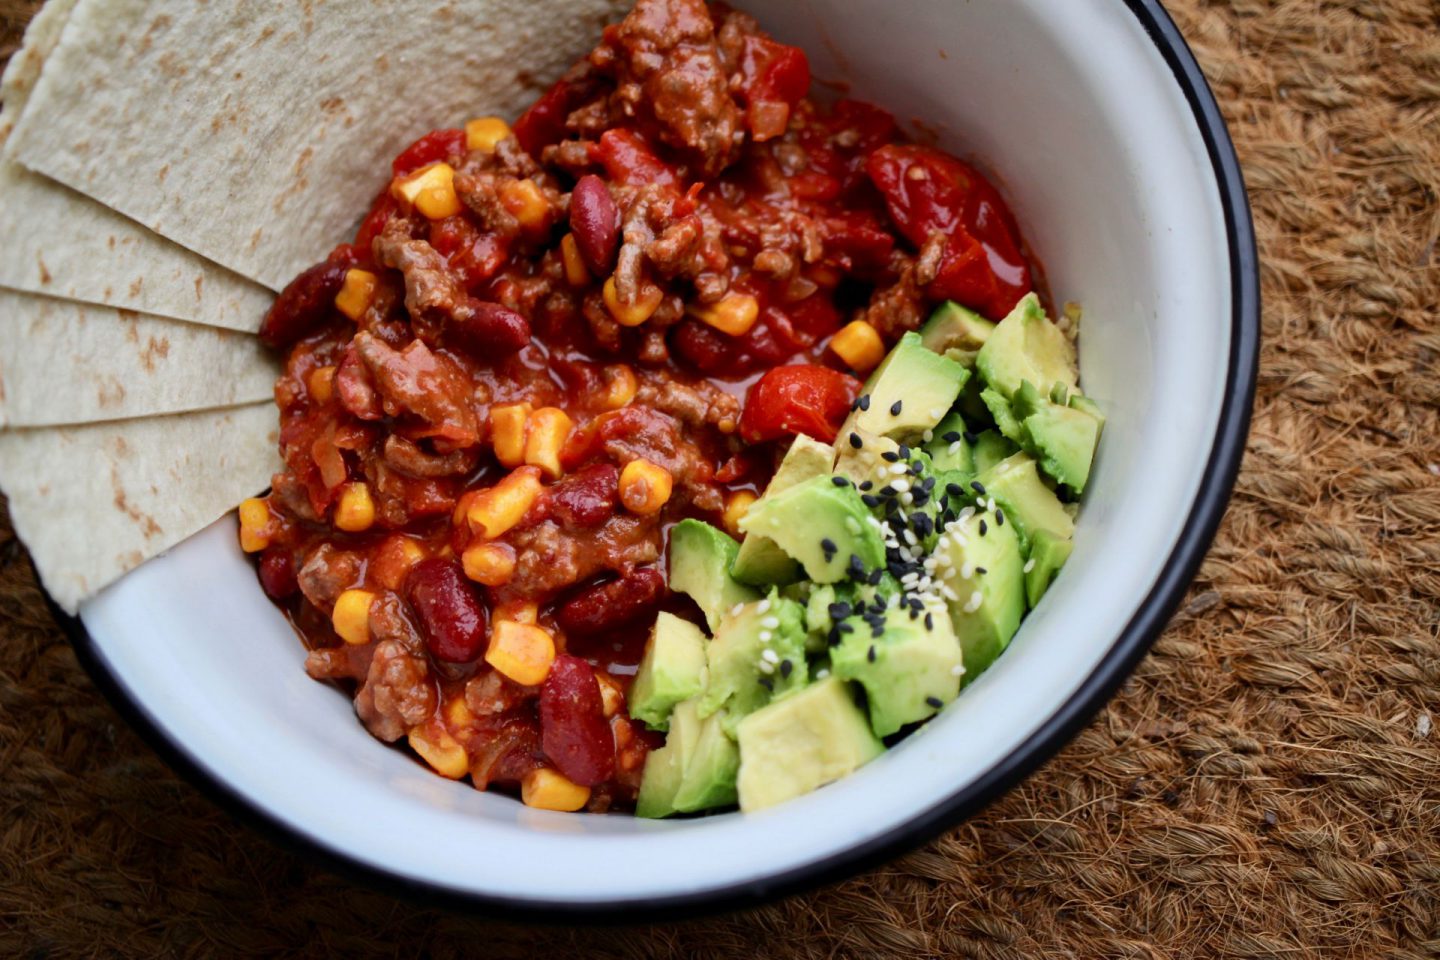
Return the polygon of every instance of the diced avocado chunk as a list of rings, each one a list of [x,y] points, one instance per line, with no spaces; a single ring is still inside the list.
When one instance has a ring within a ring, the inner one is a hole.
[[[759,534],[770,538],[787,554],[803,566],[809,578],[818,583],[833,583],[845,577],[853,555],[867,570],[884,564],[884,545],[879,533],[869,522],[869,512],[852,484],[838,485],[830,475],[807,480],[752,505],[739,525],[749,535]]]
[[[1054,479],[1068,486],[1078,494],[1083,490],[1087,482],[1099,435],[1099,423],[1095,418],[1079,409],[1049,403],[1023,420],[1023,427],[1029,442],[1027,446],[1039,459],[1041,467]]]
[[[731,729],[744,716],[764,705],[774,696],[802,686],[806,683],[804,608],[794,601],[781,598],[773,591],[763,600],[749,603],[723,618],[707,648],[708,680],[698,702],[700,715],[706,717],[722,709],[728,710],[727,727]]]
[[[730,571],[739,550],[739,544],[725,533],[702,521],[687,518],[676,524],[670,532],[669,561],[669,584],[671,589],[688,594],[700,608],[712,633],[716,628],[723,614],[736,604],[748,602],[758,597],[757,591],[733,580]]]
[[[1073,540],[1059,537],[1047,530],[1039,530],[1032,539],[1029,559],[1025,565],[1025,586],[1028,605],[1032,608],[1036,606],[1063,565],[1068,560],[1073,548]]]
[[[977,356],[977,368],[988,386],[1008,399],[1012,398],[1024,380],[1028,380],[1047,396],[1057,381],[1072,390],[1079,380],[1074,346],[1061,330],[1045,316],[1037,295],[1032,293],[1025,296],[1000,323],[991,334]]]
[[[951,471],[972,476],[975,471],[972,447],[963,439],[968,427],[963,418],[957,411],[946,415],[934,429],[932,440],[924,446],[936,472]]]
[[[947,301],[936,308],[919,332],[922,344],[930,350],[943,354],[952,350],[972,356],[981,349],[997,324],[952,301]]]
[[[647,818],[662,818],[677,812],[693,812],[734,803],[737,799],[736,784],[739,762],[738,747],[723,730],[726,717],[723,711],[705,718],[699,716],[696,700],[691,699],[678,704],[674,709],[671,729],[664,746],[651,752],[647,757],[637,801],[636,815]]]
[[[1009,401],[997,391],[987,387],[981,394],[981,398],[994,420],[997,430],[1005,437],[1018,445],[1024,437],[1022,426],[1015,414]]]
[[[996,464],[1016,453],[1019,447],[995,430],[981,432],[977,437],[973,452],[974,467],[977,474],[983,474]]]
[[[831,675],[742,719],[737,730],[741,760],[738,778],[739,805],[742,811],[752,812],[792,799],[847,775],[882,753],[885,747],[872,732],[845,681]]]
[[[1038,530],[1048,530],[1060,537],[1068,539],[1073,533],[1074,521],[1057,497],[1040,479],[1035,460],[1022,451],[1007,458],[980,474],[977,479],[1005,514],[1007,526],[1013,525],[1026,547]]]
[[[781,584],[793,581],[799,576],[799,565],[766,536],[748,535],[741,544],[731,569],[732,576],[739,582],[756,585]],[[798,435],[790,446],[761,498],[777,494],[802,481],[831,472],[835,460],[835,448],[804,435]]]
[[[627,701],[630,716],[644,722],[652,729],[663,730],[668,729],[668,719],[674,705],[695,696],[703,687],[706,661],[704,633],[695,625],[668,612],[661,612],[657,617],[647,646],[632,683]]]
[[[989,666],[1008,644],[1018,628],[1025,609],[1025,590],[1021,549],[1012,523],[998,524],[994,515],[983,513],[969,517],[948,529],[942,542],[950,561],[944,572],[944,581],[958,598],[949,603],[952,626],[961,646],[967,684]]]
[[[917,333],[908,332],[901,339],[871,377],[865,389],[868,400],[867,406],[852,413],[841,430],[842,443],[849,430],[858,430],[894,438],[913,436],[935,425],[954,403],[970,374],[966,368],[926,348]]]
[[[850,620],[854,627],[831,652],[832,670],[837,677],[858,681],[865,688],[871,726],[876,736],[887,737],[907,725],[931,717],[958,695],[963,672],[961,647],[945,607],[938,603],[935,609],[911,617],[912,610],[896,607],[885,612],[881,632],[877,637],[871,623],[857,617]]]
[[[834,470],[837,475],[845,477],[857,486],[869,480],[874,488],[880,486],[888,480],[890,463],[884,459],[887,454],[898,454],[899,444],[891,439],[860,430],[853,430],[840,435],[837,457]],[[851,440],[852,436],[860,441],[858,445]]]
[[[1068,401],[1068,406],[1092,416],[1097,422],[1099,429],[1102,433],[1106,419],[1098,405],[1088,397],[1078,394],[1070,394]]]

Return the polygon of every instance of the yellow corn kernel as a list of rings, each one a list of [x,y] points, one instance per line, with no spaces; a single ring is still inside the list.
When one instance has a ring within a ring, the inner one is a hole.
[[[369,618],[370,607],[374,599],[374,593],[360,589],[350,589],[342,592],[337,599],[331,617],[334,630],[345,642],[354,645],[363,645],[370,641]]]
[[[669,499],[673,490],[673,477],[667,469],[644,459],[635,459],[626,464],[621,473],[619,484],[620,498],[625,507],[635,514],[648,515],[658,512]]]
[[[333,395],[333,386],[336,367],[331,364],[313,369],[306,379],[308,389],[312,399],[319,403],[329,402]]]
[[[507,468],[519,467],[524,461],[526,438],[526,424],[532,410],[531,404],[526,402],[497,405],[490,410],[491,438],[497,460]]]
[[[638,326],[646,322],[658,308],[663,298],[663,292],[654,284],[643,284],[639,297],[634,304],[624,304],[620,301],[613,276],[606,280],[602,288],[602,299],[610,314],[620,325],[630,327]]]
[[[344,484],[334,513],[334,524],[338,529],[348,532],[361,532],[368,529],[373,523],[375,518],[375,506],[367,485],[358,481]]]
[[[370,561],[368,568],[369,576],[387,589],[399,591],[408,572],[414,565],[427,556],[427,551],[417,540],[401,535],[393,535],[385,540]]]
[[[502,205],[515,217],[522,227],[535,228],[544,226],[549,214],[549,205],[537,184],[531,179],[511,180],[501,188],[500,197]]]
[[[532,808],[563,812],[574,812],[583,808],[590,798],[591,788],[576,784],[550,768],[536,768],[522,778],[521,786],[522,802]]]
[[[353,321],[358,321],[369,307],[374,299],[378,281],[375,274],[359,268],[350,268],[346,273],[341,289],[334,299],[335,306],[346,316]]]
[[[514,470],[493,487],[480,493],[472,502],[468,515],[469,524],[475,533],[487,539],[497,538],[519,523],[539,495],[541,488],[538,467],[524,466]]]
[[[590,275],[579,252],[577,242],[572,234],[567,233],[561,239],[560,244],[561,258],[567,282],[573,287],[580,288],[587,286],[591,279]]]
[[[535,625],[538,621],[538,605],[535,601],[523,600],[512,600],[496,606],[492,612],[492,617],[495,622],[508,621],[518,623]]]
[[[487,663],[513,681],[524,686],[540,685],[548,675],[556,655],[553,638],[548,631],[536,625],[503,620],[493,624],[485,658]]]
[[[553,480],[561,476],[563,472],[559,460],[560,453],[573,428],[573,421],[563,410],[553,407],[547,407],[534,411],[527,422],[524,452],[524,463],[540,468],[546,477]]]
[[[410,745],[435,771],[448,778],[459,780],[469,772],[469,761],[465,749],[446,730],[432,724],[412,729],[407,738]]]
[[[726,499],[722,515],[722,525],[726,531],[738,539],[742,537],[743,533],[739,527],[739,523],[753,503],[757,500],[757,496],[753,492],[741,490],[730,494]]]
[[[263,498],[248,498],[240,503],[238,510],[240,533],[240,542],[243,550],[248,553],[259,552],[269,546],[272,537],[271,516],[267,500]]]
[[[614,410],[624,407],[633,400],[638,390],[638,380],[632,368],[624,364],[617,364],[604,369],[605,389],[603,405],[606,410]]]
[[[467,150],[493,152],[498,143],[512,135],[511,127],[500,117],[488,116],[469,120],[464,127],[466,138]]]
[[[467,703],[463,694],[457,694],[449,699],[444,706],[444,716],[446,724],[453,729],[460,729],[470,726],[475,718]]]
[[[758,318],[759,304],[755,297],[747,294],[735,294],[731,293],[714,304],[689,306],[687,312],[720,331],[733,336],[745,335],[754,325]]]
[[[463,206],[454,188],[454,169],[446,162],[437,162],[393,183],[391,191],[396,198],[409,203],[429,219],[438,220],[459,214]]]
[[[464,572],[469,579],[486,586],[497,587],[508,583],[514,574],[516,563],[515,551],[507,544],[491,543],[480,543],[467,548],[462,555],[462,564]]]
[[[857,372],[867,372],[879,364],[885,353],[883,341],[874,327],[864,320],[855,320],[839,331],[831,338],[830,347],[847,365]]]
[[[595,674],[601,692],[603,716],[608,719],[616,715],[624,705],[625,697],[618,684],[607,672],[599,670]]]

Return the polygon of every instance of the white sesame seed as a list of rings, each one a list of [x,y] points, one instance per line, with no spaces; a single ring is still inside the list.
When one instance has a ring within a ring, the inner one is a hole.
[[[816,672],[815,677],[818,680],[827,678],[829,675],[829,670],[822,668]]]
[[[983,602],[982,594],[978,590],[973,592],[964,607],[965,613],[972,613],[976,611]]]
[[[932,441],[934,435],[932,429],[927,429],[922,432],[922,442],[928,443]]]
[[[873,516],[867,516],[867,520],[871,526],[878,530],[883,531],[889,529]]]
[[[913,504],[913,496],[909,491],[900,493],[900,500],[903,504],[908,506]]]
[[[1001,461],[1000,463],[996,464],[994,473],[997,475],[1003,474],[1009,470],[1011,466],[1009,462],[1005,461]]]
[[[961,445],[961,441],[954,441],[949,445],[948,450],[950,455],[955,455],[959,453]]]
[[[846,517],[845,523],[848,531],[853,535],[859,535],[861,531],[860,523],[853,517]]]
[[[958,602],[958,596],[954,590],[947,584],[940,584],[940,593],[948,600],[952,602]]]
[[[890,466],[890,474],[897,476],[904,476],[908,471],[908,464],[902,462],[898,462]]]
[[[993,497],[989,497],[987,501],[987,509],[993,512],[996,508],[996,502]]]
[[[951,668],[951,675],[958,677],[962,675],[965,671],[963,666],[957,664]]]
[[[913,547],[918,545],[918,539],[913,531],[913,530],[907,528],[903,532],[904,538],[909,545]]]
[[[975,514],[975,508],[968,506],[961,510],[957,517],[957,523],[967,520]]]
[[[940,407],[930,409],[931,418],[937,421],[943,418],[945,411]]]
[[[775,665],[767,660],[762,660],[758,662],[758,669],[765,674],[772,674],[775,670]]]
[[[904,493],[910,489],[910,485],[908,481],[903,479],[897,479],[892,482],[891,486],[898,492]]]
[[[758,604],[756,609],[758,613],[762,614],[767,613],[771,606],[771,602],[768,598],[763,600]]]
[[[780,624],[779,618],[775,616],[765,616],[760,623],[762,628],[768,630],[773,630],[778,628]]]
[[[897,594],[892,594],[888,599],[886,605],[887,608],[892,610],[897,608],[901,597]]]
[[[1036,564],[1034,558],[1027,560],[1022,569],[1022,572],[1029,574],[1033,570]]]
[[[742,603],[737,603],[731,608],[730,613],[731,616],[736,616],[743,610],[744,604]]]
[[[960,574],[961,578],[968,580],[974,576],[975,570],[975,563],[967,561],[961,566]]]
[[[771,664],[777,664],[781,661],[779,655],[772,649],[766,648],[761,655],[763,660]]]
[[[761,643],[769,643],[773,638],[773,632],[766,630],[761,630],[758,636]]]

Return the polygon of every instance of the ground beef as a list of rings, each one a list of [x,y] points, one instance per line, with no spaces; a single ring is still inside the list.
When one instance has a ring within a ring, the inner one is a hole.
[[[302,593],[316,609],[328,613],[334,606],[335,601],[341,592],[358,584],[361,578],[364,564],[360,555],[339,549],[329,543],[322,543],[309,553],[297,574],[297,582]]]
[[[433,435],[442,438],[455,448],[473,446],[479,440],[479,421],[470,404],[471,386],[462,369],[444,355],[432,351],[420,340],[413,341],[402,351],[396,351],[363,330],[354,337],[355,349],[372,377],[390,415],[395,416],[409,412],[429,424]]]
[[[505,595],[521,597],[546,596],[605,571],[616,571],[652,562],[659,558],[661,544],[660,525],[656,518],[616,513],[600,526],[587,529],[566,528],[551,519],[512,534],[507,539],[518,555],[515,575],[503,591]]]
[[[355,708],[358,716],[373,735],[386,742],[393,742],[403,736],[412,728],[428,720],[435,708],[437,695],[426,659],[399,641],[388,640],[377,643],[366,679],[355,695]]]
[[[468,306],[468,295],[457,277],[449,269],[447,260],[426,241],[409,238],[408,230],[396,227],[397,222],[393,222],[374,242],[375,256],[386,266],[402,272],[406,288],[405,306],[413,318],[432,314],[453,317]]]

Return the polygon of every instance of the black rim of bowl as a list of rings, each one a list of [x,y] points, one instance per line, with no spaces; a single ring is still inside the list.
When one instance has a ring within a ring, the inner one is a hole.
[[[297,848],[330,868],[419,903],[471,910],[512,919],[610,923],[679,918],[747,907],[846,878],[909,851],[981,810],[1066,745],[1109,699],[1165,627],[1208,550],[1228,503],[1248,434],[1259,350],[1260,292],[1253,226],[1240,167],[1218,104],[1182,35],[1157,0],[1124,0],[1164,58],[1189,103],[1211,161],[1225,217],[1231,277],[1231,341],[1225,395],[1206,472],[1182,532],[1162,572],[1101,663],[1059,709],[1014,751],[973,781],[939,800],[923,813],[884,834],[817,861],[751,881],[671,897],[577,903],[467,893],[394,874],[335,851],[255,805],[205,769],[160,730],[116,679],[80,620],[49,606],[98,688],[165,761],[233,815],[289,847]]]

